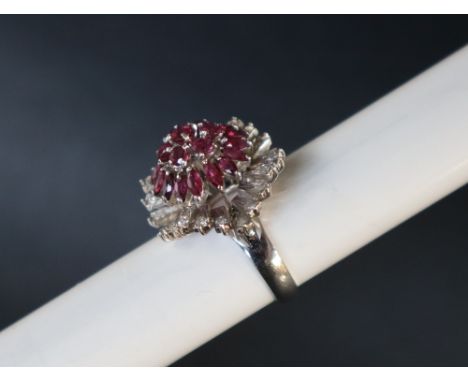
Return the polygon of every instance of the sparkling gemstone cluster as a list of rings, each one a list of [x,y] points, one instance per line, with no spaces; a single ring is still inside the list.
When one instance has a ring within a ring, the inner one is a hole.
[[[150,213],[149,224],[160,230],[161,237],[167,241],[195,231],[205,234],[212,228],[219,232],[226,234],[233,230],[240,230],[247,224],[251,217],[258,214],[261,201],[270,195],[271,185],[284,167],[284,152],[280,149],[270,149],[271,139],[267,133],[262,134],[250,123],[246,125],[239,119],[233,117],[228,123],[216,123],[205,120],[193,123],[186,123],[178,125],[163,139],[163,143],[157,151],[157,162],[150,175],[140,182],[146,195],[143,203]]]
[[[176,126],[165,138],[163,143],[157,152],[158,161],[151,176],[154,195],[163,197],[168,202],[185,202],[189,197],[200,198],[206,190],[205,184],[206,182],[213,187],[222,190],[226,181],[230,181],[238,175],[239,162],[248,162],[250,158],[247,153],[251,143],[247,140],[247,133],[235,125],[219,124],[204,120],[197,123],[187,123]]]

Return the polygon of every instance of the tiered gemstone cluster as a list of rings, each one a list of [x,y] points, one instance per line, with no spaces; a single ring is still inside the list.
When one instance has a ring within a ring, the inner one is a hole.
[[[261,202],[270,195],[271,186],[284,167],[285,154],[283,150],[271,147],[271,139],[267,133],[261,133],[250,123],[246,125],[234,116],[228,123],[216,123],[205,120],[177,125],[163,140],[163,143],[157,151],[156,164],[150,175],[140,182],[146,195],[142,202],[150,213],[149,224],[159,230],[159,235],[165,240],[171,240],[195,231],[205,234],[213,228],[218,232],[229,234],[242,231],[259,212]]]
[[[220,191],[224,188],[226,181],[230,181],[238,175],[238,166],[250,160],[248,153],[250,145],[245,131],[235,126],[203,120],[197,123],[185,123],[177,126],[164,138],[164,142],[157,151],[157,163],[151,176],[154,195],[163,197],[167,202],[185,202],[189,197],[202,198],[207,183]]]

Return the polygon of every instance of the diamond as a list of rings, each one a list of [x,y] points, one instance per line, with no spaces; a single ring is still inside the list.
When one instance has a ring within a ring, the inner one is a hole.
[[[232,202],[237,208],[246,212],[250,215],[255,215],[258,213],[259,203],[253,196],[244,190],[238,188],[237,193]]]
[[[150,211],[154,210],[159,207],[162,207],[164,204],[162,200],[158,197],[154,195],[151,193],[147,193],[145,197],[142,201],[147,210]]]

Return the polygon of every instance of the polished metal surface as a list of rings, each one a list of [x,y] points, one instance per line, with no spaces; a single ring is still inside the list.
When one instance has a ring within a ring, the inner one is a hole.
[[[272,148],[272,141],[268,133],[262,133],[250,122],[246,124],[238,118],[234,117],[226,123],[234,134],[238,133],[237,139],[244,140],[243,153],[246,158],[237,158],[233,171],[224,173],[222,184],[215,185],[209,181],[206,174],[200,178],[203,182],[202,195],[189,193],[186,198],[173,197],[173,183],[170,184],[169,196],[160,190],[154,192],[155,186],[152,174],[140,181],[145,197],[142,202],[150,214],[148,221],[150,225],[158,230],[158,235],[165,241],[175,240],[196,231],[205,236],[212,228],[217,232],[233,238],[253,261],[258,270],[278,300],[284,302],[295,294],[297,287],[285,264],[268,238],[259,219],[262,202],[270,196],[273,184],[285,167],[286,153],[280,148]],[[214,141],[218,146],[211,158],[191,147],[190,134],[182,135],[184,148],[192,150],[192,154],[183,161],[174,163],[158,160],[158,166],[163,166],[166,176],[171,173],[176,179],[194,169],[202,172],[207,164],[221,160],[225,149],[222,145],[229,140],[221,133],[217,133]],[[194,132],[203,128],[205,122],[189,123]],[[162,139],[166,143],[171,142],[171,134]]]
[[[272,291],[278,301],[285,302],[295,295],[297,291],[297,285],[289,272],[285,264],[269,239],[259,219],[254,217],[250,223],[243,231],[234,233],[233,238],[243,250],[252,260],[260,273]]]

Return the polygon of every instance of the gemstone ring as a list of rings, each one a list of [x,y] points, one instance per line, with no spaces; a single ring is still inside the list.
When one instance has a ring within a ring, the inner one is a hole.
[[[214,228],[216,232],[232,237],[252,260],[278,300],[285,301],[293,295],[297,287],[286,266],[268,238],[259,218],[261,202],[270,196],[272,185],[285,166],[285,154],[282,149],[271,148],[272,142],[268,134],[259,132],[252,123],[245,124],[239,119],[234,117],[226,123],[216,123],[205,120],[176,125],[170,133],[163,139],[163,143],[156,152],[157,161],[149,176],[140,181],[145,195],[142,202],[150,214],[148,221],[151,226],[159,230],[158,234],[164,241],[175,240],[195,231],[204,235]]]

